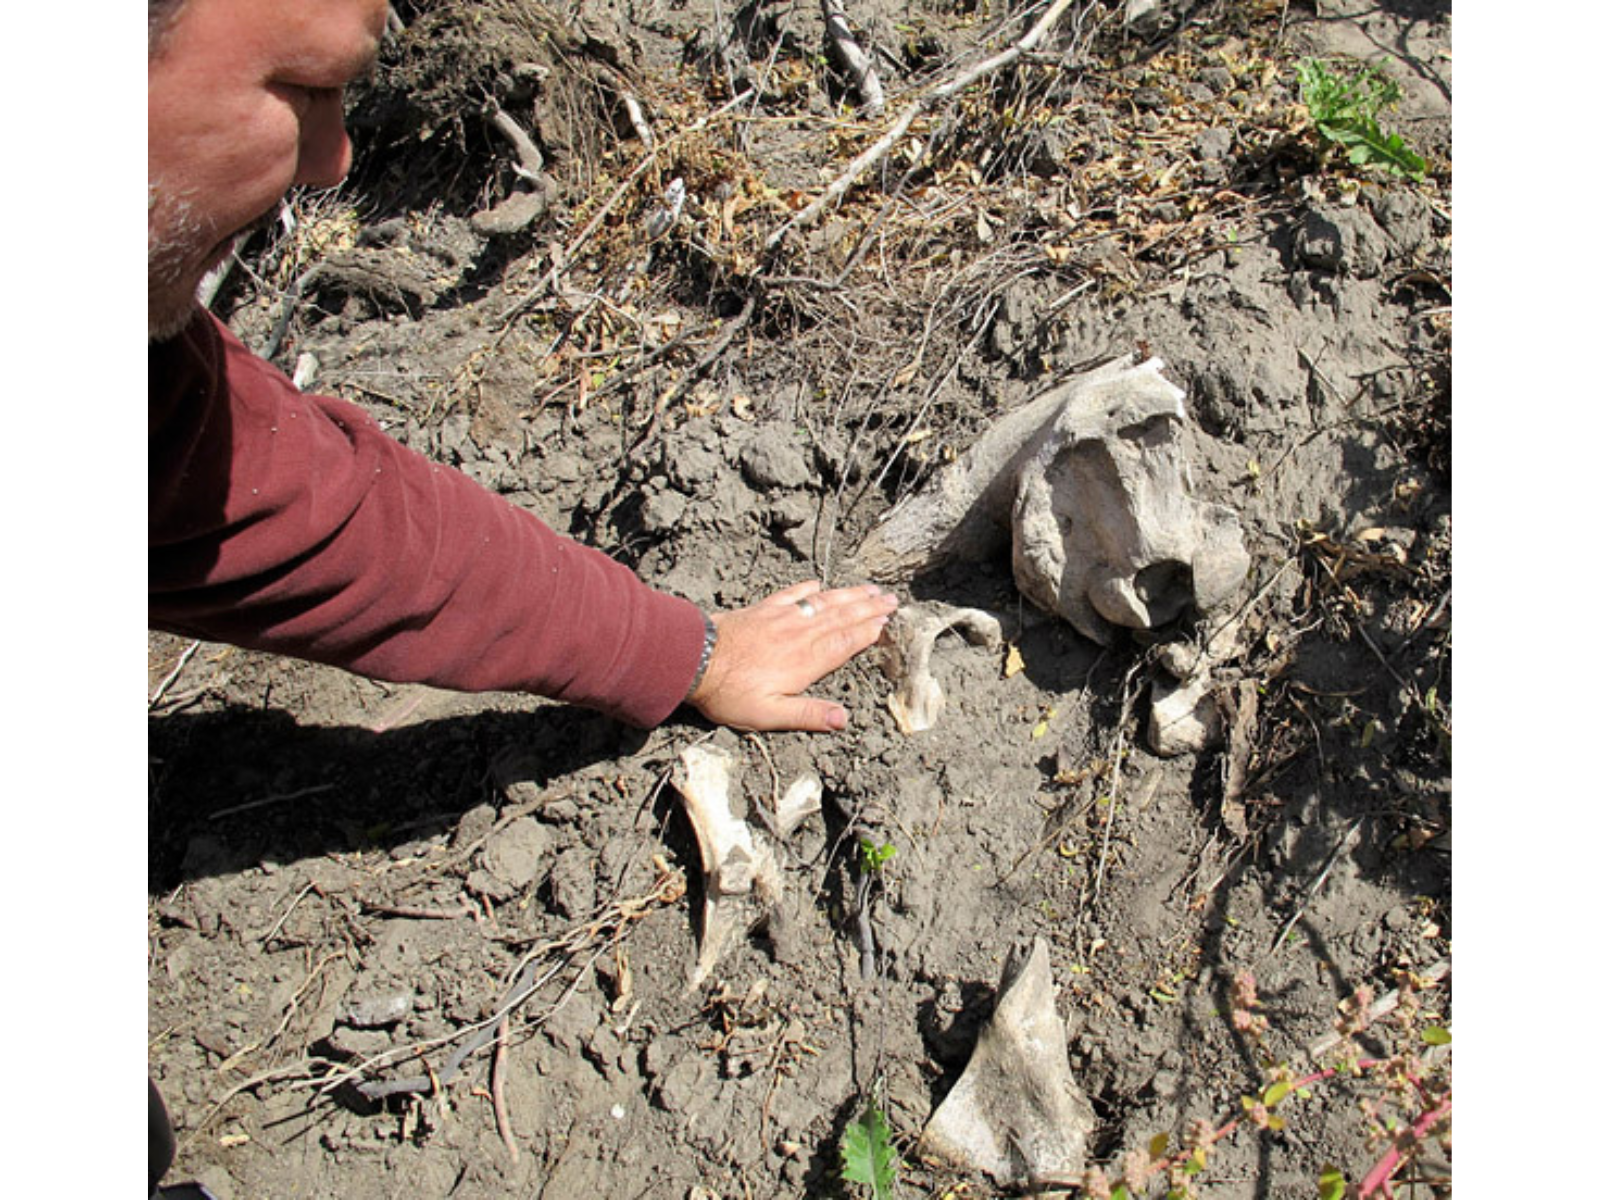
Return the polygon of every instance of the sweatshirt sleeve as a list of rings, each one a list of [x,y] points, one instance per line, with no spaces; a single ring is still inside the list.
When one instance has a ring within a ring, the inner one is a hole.
[[[150,348],[149,621],[151,628],[324,662],[380,679],[425,683],[465,691],[528,691],[603,711],[637,726],[658,725],[683,700],[697,668],[706,629],[697,606],[649,588],[622,564],[564,537],[474,481],[397,444],[357,405],[299,392],[282,373],[248,352],[218,321],[203,314],[176,340]]]

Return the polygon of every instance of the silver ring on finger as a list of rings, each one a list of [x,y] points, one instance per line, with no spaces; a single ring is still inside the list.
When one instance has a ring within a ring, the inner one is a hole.
[[[802,598],[794,603],[803,616],[810,618],[815,616],[818,610],[814,604],[808,599]]]

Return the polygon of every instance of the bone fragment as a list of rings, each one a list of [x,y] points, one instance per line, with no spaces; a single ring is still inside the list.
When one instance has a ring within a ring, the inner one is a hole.
[[[704,877],[705,899],[697,960],[690,977],[690,988],[698,988],[705,981],[734,933],[744,934],[775,906],[781,894],[781,878],[776,858],[768,843],[731,809],[730,794],[733,781],[733,761],[729,753],[713,746],[691,746],[680,755],[671,776],[696,834]]]
[[[1243,581],[1250,564],[1237,516],[1230,510],[1194,497],[1184,439],[1201,436],[1187,427],[1182,391],[1164,377],[1156,357],[1137,363],[1126,356],[1052,388],[997,422],[977,443],[922,490],[891,511],[857,551],[855,567],[867,577],[897,582],[954,560],[974,561],[997,556],[1009,545],[1017,587],[1036,605],[1069,621],[1083,635],[1104,646],[1119,626],[1145,630],[1168,623],[1192,607],[1203,616],[1228,599]]]
[[[982,1171],[1004,1189],[1031,1188],[1047,1182],[1061,1186],[1081,1177],[1094,1120],[1090,1104],[1070,1072],[1065,1024],[1056,1010],[1047,943],[1036,937],[1024,960],[1021,946],[1014,948],[1005,969],[993,1018],[982,1032],[964,1073],[927,1124],[920,1141],[919,1153],[961,1169]]]
[[[780,837],[787,839],[807,816],[820,811],[823,787],[820,778],[814,773],[808,773],[793,782],[778,802],[775,817],[775,829]]]
[[[1196,753],[1215,745],[1220,738],[1222,727],[1221,718],[1208,675],[1181,682],[1153,680],[1148,740],[1151,751],[1160,757],[1172,757],[1187,753]]]
[[[903,604],[884,630],[883,670],[895,689],[887,703],[901,731],[908,735],[931,729],[942,713],[946,697],[940,682],[931,674],[930,663],[935,642],[941,634],[953,628],[964,635],[970,643],[997,651],[1004,639],[999,621],[990,614],[975,608],[955,608],[938,604]]]
[[[1147,740],[1150,750],[1161,758],[1199,752],[1219,745],[1225,724],[1215,694],[1219,686],[1213,674],[1218,666],[1239,651],[1238,623],[1231,622],[1204,644],[1177,641],[1158,648],[1154,660],[1168,678],[1153,677]]]

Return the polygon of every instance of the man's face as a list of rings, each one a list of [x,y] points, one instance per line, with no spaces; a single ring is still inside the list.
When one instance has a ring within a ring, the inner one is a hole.
[[[372,65],[387,16],[386,0],[187,0],[148,66],[149,280],[149,331],[152,339],[172,336],[187,323],[201,278],[225,256],[235,236],[272,211],[291,185],[331,186],[342,179],[350,166],[350,148],[342,121],[342,87]]]

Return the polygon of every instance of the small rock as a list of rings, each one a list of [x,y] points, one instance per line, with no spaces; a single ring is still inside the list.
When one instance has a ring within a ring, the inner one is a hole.
[[[693,1053],[687,1053],[659,1078],[657,1095],[662,1108],[668,1112],[688,1115],[704,1106],[709,1098],[706,1094],[711,1091],[708,1064]]]
[[[495,820],[495,811],[492,805],[485,803],[476,806],[463,814],[451,836],[450,843],[451,850],[457,850],[477,842],[488,834]]]
[[[395,1026],[411,1012],[414,1000],[410,992],[397,990],[348,1000],[341,1008],[339,1020],[342,1025],[358,1029],[377,1029]]]
[[[1296,257],[1304,265],[1316,270],[1364,278],[1377,274],[1388,257],[1388,243],[1383,231],[1366,211],[1358,208],[1350,209],[1323,204],[1314,208],[1308,213],[1296,235],[1294,243]]]
[[[549,885],[551,906],[557,913],[570,919],[577,919],[588,916],[596,906],[596,886],[591,855],[587,850],[571,849],[559,854],[550,868]]]
[[[780,428],[768,428],[755,436],[744,447],[740,459],[745,476],[751,485],[759,490],[798,489],[810,482],[811,472],[807,456],[788,431]]]
[[[1151,87],[1138,87],[1131,93],[1130,100],[1135,108],[1156,112],[1161,112],[1167,109],[1168,103],[1164,94],[1158,89]]]
[[[776,500],[768,509],[768,519],[771,526],[778,531],[795,529],[804,525],[815,517],[816,505],[813,498],[802,493],[789,493]]]
[[[337,1055],[352,1060],[369,1058],[391,1048],[392,1040],[388,1032],[377,1029],[362,1029],[339,1025],[327,1037],[327,1044]]]
[[[1225,128],[1213,127],[1200,132],[1194,139],[1194,147],[1197,157],[1204,161],[1217,161],[1226,157],[1233,145],[1233,135]]]
[[[646,533],[661,534],[676,530],[682,523],[688,508],[688,499],[680,492],[670,489],[651,493],[643,502],[640,508],[640,522]]]
[[[539,881],[549,846],[550,833],[542,823],[530,816],[512,822],[488,838],[483,852],[483,865],[513,896]]]

